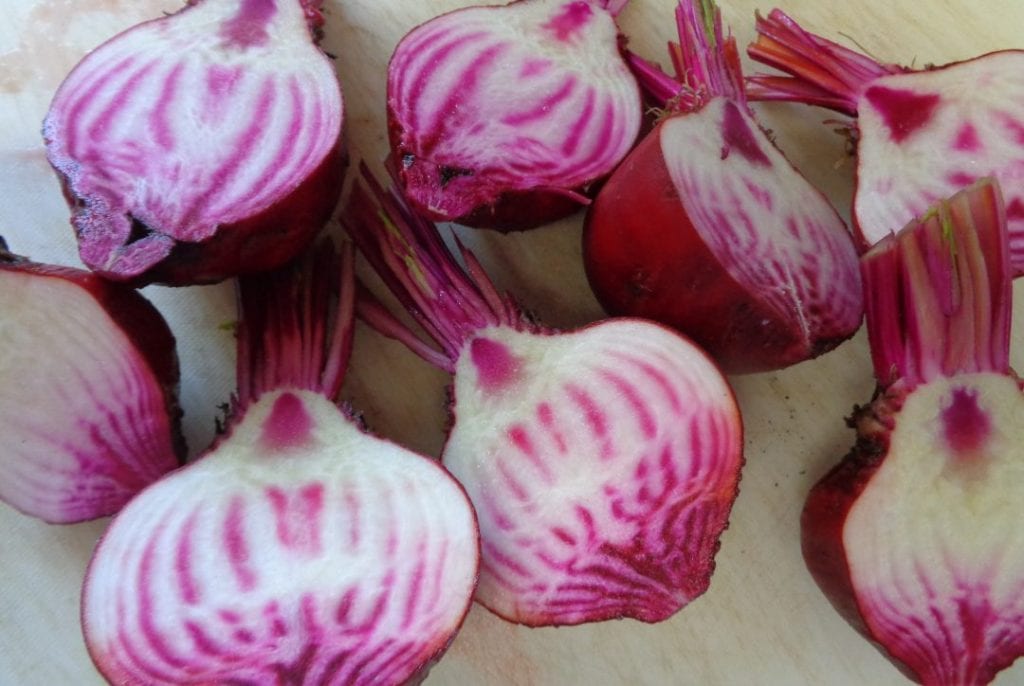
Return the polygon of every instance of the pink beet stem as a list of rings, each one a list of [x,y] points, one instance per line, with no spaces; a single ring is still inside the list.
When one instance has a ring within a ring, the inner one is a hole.
[[[680,43],[669,42],[668,48],[675,75],[668,75],[656,64],[627,52],[626,59],[645,92],[660,107],[673,112],[690,112],[698,110],[712,97],[723,96],[736,102],[745,103],[743,78],[735,39],[730,35],[724,36],[719,7],[711,0],[680,0],[676,10],[676,21]]]
[[[789,77],[758,74],[747,78],[747,97],[752,100],[766,100],[799,102],[828,108],[852,116],[856,116],[858,98],[870,83],[880,77],[907,71],[903,66],[880,63],[869,57],[806,31],[779,9],[773,9],[766,18],[756,14],[757,40],[748,47],[748,54],[752,59],[787,73]]]
[[[435,349],[419,338],[401,321],[394,315],[365,287],[359,287],[356,305],[356,314],[372,328],[384,336],[400,341],[421,358],[434,366],[450,372],[454,371],[453,361],[446,354]]]
[[[1006,215],[998,185],[993,179],[985,179],[938,205],[896,235],[885,238],[862,258],[868,332],[876,376],[883,388],[900,379],[910,387],[936,378],[983,371],[1009,373],[1011,286]]]
[[[325,241],[295,263],[278,271],[239,278],[237,291],[241,318],[237,330],[238,349],[236,410],[241,410],[265,392],[286,387],[313,390],[333,399],[340,391],[351,350],[355,311],[354,251],[349,243],[339,252],[330,241]]]
[[[463,269],[449,251],[435,225],[415,214],[395,189],[385,190],[364,164],[360,166],[362,178],[354,185],[346,210],[342,214],[342,224],[380,277],[429,337],[441,347],[441,354],[422,344],[408,328],[387,312],[382,305],[364,295],[360,297],[359,314],[381,334],[401,341],[427,361],[451,372],[463,345],[476,331],[489,326],[507,325],[517,328],[529,328],[517,304],[509,297],[499,293],[473,255],[459,243],[459,248],[467,266]]]

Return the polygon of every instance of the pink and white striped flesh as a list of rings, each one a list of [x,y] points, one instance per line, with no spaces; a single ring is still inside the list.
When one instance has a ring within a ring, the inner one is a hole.
[[[399,338],[427,360],[454,373],[452,424],[441,460],[466,488],[477,510],[481,530],[482,566],[476,600],[503,618],[528,625],[568,625],[626,617],[653,623],[667,618],[708,589],[720,538],[737,492],[742,459],[742,428],[738,409],[726,380],[702,350],[665,327],[638,319],[615,319],[556,334],[529,321],[513,301],[498,294],[470,252],[462,252],[469,272],[461,270],[434,227],[367,178],[374,196],[358,185],[342,218],[347,230],[394,293],[443,350],[427,347],[370,298],[361,302],[360,315],[384,334]]]
[[[59,87],[43,125],[48,157],[65,187],[83,263],[106,277],[140,284],[156,281],[177,285],[206,282],[277,267],[298,254],[324,225],[338,200],[344,163],[341,145],[342,97],[332,63],[317,47],[313,34],[322,22],[315,0],[193,0],[176,13],[132,27],[90,52]]]
[[[857,174],[853,213],[855,229],[864,250],[899,229],[939,201],[985,176],[993,176],[1002,183],[1010,234],[1010,258],[1016,274],[1024,273],[1024,186],[1020,182],[1024,164],[1024,50],[998,51],[957,63],[915,71],[905,67],[876,63],[873,59],[808,32],[779,10],[774,10],[766,17],[757,17],[758,39],[748,48],[751,58],[785,71],[790,77],[758,75],[750,79],[749,95],[752,99],[797,101],[822,106],[856,117]]]
[[[466,8],[447,13],[413,29],[398,45],[388,66],[388,116],[392,154],[399,167],[401,184],[414,207],[430,219],[504,230],[527,229],[567,215],[587,203],[588,186],[607,175],[631,148],[639,131],[642,113],[638,88],[621,56],[615,17],[625,4],[625,0],[519,0],[504,6]]]
[[[524,332],[504,325],[482,329],[466,342],[456,363],[452,428],[442,454],[443,463],[466,488],[478,512],[482,539],[482,565],[477,599],[497,615],[528,625],[568,625],[626,616],[653,623],[666,619],[708,589],[719,541],[736,494],[741,458],[741,420],[727,383],[701,350],[667,329],[642,320],[618,318],[560,335]]]
[[[303,269],[287,277],[249,277],[241,287],[243,314],[240,335],[239,393],[228,433],[204,456],[146,489],[119,514],[99,544],[88,571],[83,594],[83,626],[88,648],[98,668],[111,683],[143,686],[227,684],[322,686],[415,684],[448,647],[470,606],[479,564],[479,536],[474,513],[464,490],[437,462],[369,434],[331,399],[340,385],[351,339],[353,286],[350,250],[340,271],[347,281],[333,315],[328,308],[335,295],[322,291],[324,278],[337,279],[338,261],[320,260],[309,283],[302,283]]]
[[[675,13],[681,42],[671,46],[675,77],[635,55],[629,57],[644,89],[668,114],[627,157],[607,181],[588,210],[583,237],[584,259],[588,279],[599,301],[610,314],[645,317],[673,327],[696,340],[729,374],[777,369],[818,356],[850,337],[860,327],[863,305],[855,246],[842,220],[823,194],[805,179],[763,131],[746,103],[735,40],[724,34],[717,6],[702,0],[681,0]]]
[[[1024,501],[1018,495],[1024,462],[1021,433],[1024,398],[1021,382],[1009,365],[1011,287],[1006,216],[996,183],[987,179],[943,202],[895,235],[885,238],[863,257],[867,304],[867,324],[879,388],[870,404],[857,409],[852,422],[859,432],[853,450],[810,492],[802,518],[803,552],[811,573],[837,609],[914,681],[931,685],[988,683],[1024,652]]]
[[[88,271],[37,264],[10,254],[0,239],[0,431],[4,441],[0,454],[0,498],[20,511],[52,523],[73,523],[114,514],[136,493],[179,465],[185,454],[176,395],[179,377],[174,338],[160,313],[137,291],[104,281]]]

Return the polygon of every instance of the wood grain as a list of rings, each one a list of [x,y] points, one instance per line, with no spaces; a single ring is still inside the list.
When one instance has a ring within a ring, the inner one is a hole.
[[[628,620],[564,629],[532,630],[505,623],[476,607],[447,655],[426,683],[526,686],[594,684],[901,684],[907,681],[835,614],[808,575],[800,557],[798,519],[804,496],[816,479],[846,452],[853,439],[842,420],[854,404],[868,400],[874,385],[863,333],[828,356],[781,372],[733,378],[745,417],[747,465],[710,591],[669,621],[652,627]],[[51,95],[69,68],[89,49],[122,28],[178,7],[178,0],[0,0],[7,20],[0,27],[0,230],[14,250],[39,260],[78,265],[66,206],[44,157],[39,128]],[[89,685],[103,683],[88,659],[78,628],[79,585],[92,548],[106,522],[64,527],[47,526],[0,506],[0,683],[22,686]],[[851,39],[879,60],[926,65],[1021,45],[1024,4],[1018,0],[858,0],[791,0],[785,8],[809,29],[851,45]],[[326,49],[334,55],[346,98],[347,138],[352,154],[375,162],[385,154],[384,75],[390,52],[406,30],[438,13],[469,4],[458,0],[326,0]],[[524,304],[554,326],[571,327],[601,316],[582,275],[579,242],[581,215],[531,233],[507,236],[459,229],[501,286],[519,293]],[[442,442],[444,378],[397,345],[361,329],[344,396],[363,411],[374,430],[418,450],[436,453]],[[221,325],[234,319],[231,285],[174,290],[152,287],[145,291],[167,316],[179,339],[187,436],[195,453],[211,439],[218,405],[228,397],[233,384],[233,341]],[[755,108],[794,162],[847,214],[854,166],[843,154],[843,141],[819,123],[832,114],[797,106],[773,105]],[[633,50],[659,60],[672,33],[673,0],[635,0],[620,18]],[[743,46],[752,38],[754,9],[771,9],[752,0],[724,0],[723,15]],[[1024,665],[1002,672],[998,685],[1024,684]],[[1017,327],[1015,362],[1022,367],[1024,343]]]

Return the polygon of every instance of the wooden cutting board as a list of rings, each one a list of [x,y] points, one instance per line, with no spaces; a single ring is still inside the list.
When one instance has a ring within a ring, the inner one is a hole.
[[[746,468],[710,591],[667,622],[653,626],[627,620],[563,629],[529,629],[508,624],[476,606],[444,660],[434,669],[427,683],[531,686],[629,684],[899,684],[907,681],[833,612],[806,571],[800,555],[798,517],[807,490],[849,447],[854,437],[842,420],[855,403],[868,401],[874,386],[863,332],[828,356],[781,372],[732,378],[746,424]],[[66,208],[43,153],[39,127],[55,87],[84,53],[120,29],[178,7],[180,0],[0,0],[6,20],[0,24],[0,228],[14,250],[42,261],[79,265]],[[15,686],[84,686],[103,683],[85,652],[78,625],[79,590],[85,564],[107,521],[65,527],[43,525],[0,504],[0,683]],[[881,60],[922,65],[952,61],[999,48],[1024,47],[1024,3],[1019,0],[791,0],[785,8],[811,30],[861,48]],[[335,55],[347,106],[347,139],[354,158],[381,159],[386,149],[384,110],[385,67],[394,45],[409,28],[435,15],[470,3],[458,0],[326,0],[326,50]],[[601,316],[587,288],[580,261],[580,215],[530,233],[510,236],[459,230],[497,280],[552,326],[571,327]],[[434,455],[442,444],[444,377],[395,344],[361,329],[344,396],[364,412],[374,431]],[[211,441],[217,408],[233,387],[233,339],[221,325],[234,319],[231,285],[184,289],[149,288],[144,291],[166,315],[179,339],[187,438],[194,454]],[[771,105],[755,107],[791,159],[848,215],[854,164],[844,156],[844,141],[820,124],[832,114],[799,106]],[[673,0],[635,0],[620,19],[635,52],[662,61],[666,41],[673,38]],[[743,46],[752,38],[756,0],[728,0],[722,13]],[[1024,684],[1024,664],[1000,674],[998,685]],[[1024,337],[1018,331],[1014,361],[1024,369]]]

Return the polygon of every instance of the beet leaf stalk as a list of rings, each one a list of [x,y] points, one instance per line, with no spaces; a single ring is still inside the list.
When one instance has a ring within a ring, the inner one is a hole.
[[[156,685],[205,684],[386,685],[416,682],[445,651],[469,608],[479,566],[479,539],[474,513],[465,492],[435,461],[370,435],[333,401],[342,383],[352,339],[354,296],[351,248],[340,254],[324,245],[285,271],[243,278],[239,286],[238,389],[226,434],[201,458],[143,491],[117,516],[95,552],[84,585],[82,617],[86,642],[96,666],[112,684]]]
[[[497,291],[471,253],[459,245],[465,268],[449,253],[435,226],[415,214],[395,191],[387,192],[364,171],[364,185],[356,185],[343,217],[344,226],[368,260],[438,348],[426,344],[370,297],[361,302],[360,316],[383,333],[399,339],[430,362],[454,374],[450,427],[441,461],[465,487],[477,509],[481,530],[482,561],[477,600],[500,617],[528,625],[566,625],[628,616],[653,623],[669,617],[708,588],[722,531],[737,493],[742,457],[742,433],[738,409],[726,380],[700,349],[667,328],[640,319],[611,319],[569,332],[556,332],[528,319],[513,300]]]
[[[680,42],[669,44],[674,76],[635,54],[627,58],[645,92],[665,115],[609,178],[588,210],[583,235],[583,251],[587,277],[599,301],[610,314],[648,317],[689,335],[731,374],[782,368],[829,351],[858,330],[862,316],[862,299],[855,246],[842,220],[824,196],[801,176],[762,130],[746,102],[736,41],[724,33],[718,7],[708,0],[680,0],[675,13]]]
[[[1020,482],[1022,383],[1009,366],[1011,284],[1005,211],[997,183],[988,178],[942,202],[897,234],[882,239],[863,259],[868,329],[879,391],[870,405],[858,409],[853,419],[859,437],[852,452],[811,490],[802,517],[803,552],[810,571],[838,611],[911,678],[925,684],[984,684],[1024,652],[1024,538],[1020,526],[1024,505],[1014,490]]]
[[[93,50],[75,67],[56,92],[43,126],[48,158],[64,186],[83,263],[107,278],[139,285],[152,282],[182,285],[217,281],[230,276],[276,268],[296,256],[326,223],[338,200],[344,166],[342,143],[342,96],[332,62],[319,48],[321,0],[190,0],[180,11],[132,27]]]
[[[11,253],[0,238],[0,434],[5,442],[0,452],[0,499],[22,512],[52,523],[73,523],[114,514],[139,491],[182,463],[186,452],[178,400],[179,368],[174,336],[158,310],[138,292],[84,270],[36,263]]]
[[[1005,50],[985,54],[968,60],[917,70],[876,60],[806,31],[782,11],[774,9],[765,17],[756,17],[757,40],[748,47],[750,58],[782,71],[789,76],[759,74],[749,78],[748,95],[750,99],[798,102],[825,107],[856,118],[850,126],[857,144],[857,171],[853,213],[854,230],[863,250],[927,211],[929,207],[983,177],[993,175],[1002,186],[1009,229],[1010,260],[1016,276],[1024,272],[1024,187],[1018,182],[1024,161],[1024,117],[1016,103],[1024,96],[1024,50]]]

